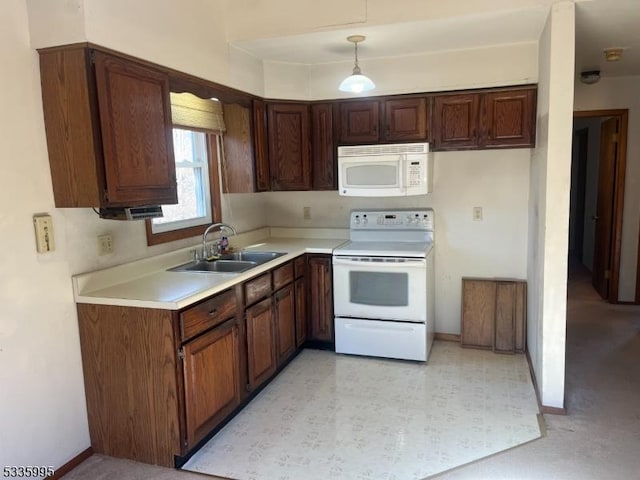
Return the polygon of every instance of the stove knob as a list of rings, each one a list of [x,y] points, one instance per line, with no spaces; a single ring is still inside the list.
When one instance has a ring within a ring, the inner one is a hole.
[[[368,219],[366,217],[362,219],[362,224],[365,225],[368,223]]]
[[[360,218],[356,217],[354,221],[354,224],[359,225],[361,222]]]
[[[407,215],[405,222],[405,223],[410,224],[412,221],[412,219],[410,215]]]

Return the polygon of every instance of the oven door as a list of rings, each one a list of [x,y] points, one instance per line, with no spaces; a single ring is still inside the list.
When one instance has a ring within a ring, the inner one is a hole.
[[[425,322],[427,313],[426,296],[427,291],[426,280],[427,275],[426,260],[421,258],[372,257],[354,256],[333,256],[334,297],[334,310],[335,316],[345,317],[416,322]]]

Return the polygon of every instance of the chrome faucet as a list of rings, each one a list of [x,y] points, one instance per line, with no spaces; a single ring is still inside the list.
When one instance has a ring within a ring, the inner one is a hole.
[[[206,244],[206,240],[209,233],[217,227],[221,231],[225,229],[230,230],[234,236],[238,234],[237,233],[234,227],[230,225],[223,223],[214,223],[207,227],[203,234],[202,241],[202,258],[205,259],[209,256],[207,252]]]

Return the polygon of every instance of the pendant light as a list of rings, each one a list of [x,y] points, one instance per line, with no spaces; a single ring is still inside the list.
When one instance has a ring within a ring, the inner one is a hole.
[[[358,64],[358,43],[364,41],[366,37],[362,35],[352,35],[347,37],[347,41],[354,43],[355,47],[355,64],[352,75],[343,80],[339,86],[340,91],[355,93],[359,93],[369,91],[375,88],[374,82],[366,76],[361,74],[361,70]]]

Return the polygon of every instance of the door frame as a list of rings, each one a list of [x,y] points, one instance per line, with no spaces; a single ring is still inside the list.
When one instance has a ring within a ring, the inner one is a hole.
[[[610,303],[619,303],[618,297],[620,266],[620,260],[622,237],[622,228],[624,204],[624,197],[628,127],[628,109],[611,109],[603,110],[574,111],[573,118],[618,117],[620,127],[618,139],[617,158],[614,181],[613,220],[611,267],[608,301]],[[638,300],[638,285],[636,281],[636,303]],[[636,266],[636,276],[640,268],[640,257],[639,262]]]

